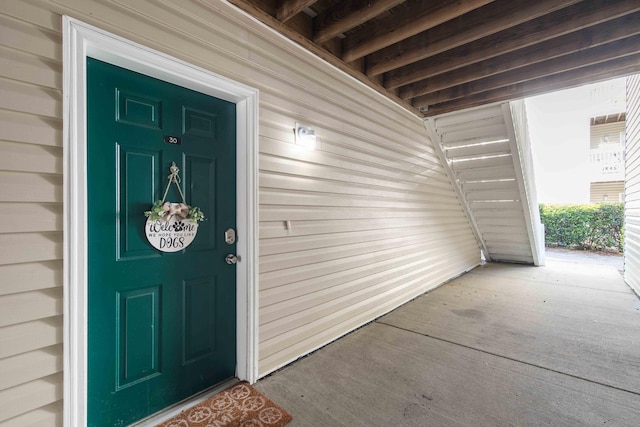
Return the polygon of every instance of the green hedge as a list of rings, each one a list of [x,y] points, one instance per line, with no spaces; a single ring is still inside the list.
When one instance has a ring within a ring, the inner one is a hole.
[[[540,204],[540,212],[541,220],[545,227],[545,240],[546,246],[559,246],[574,249],[623,252],[624,203],[603,203],[601,204],[564,205]]]

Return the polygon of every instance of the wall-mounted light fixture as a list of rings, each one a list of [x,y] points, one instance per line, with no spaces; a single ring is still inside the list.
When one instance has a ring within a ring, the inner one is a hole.
[[[306,149],[310,150],[314,150],[316,147],[316,135],[315,131],[308,126],[296,122],[295,129],[295,138],[296,144]]]

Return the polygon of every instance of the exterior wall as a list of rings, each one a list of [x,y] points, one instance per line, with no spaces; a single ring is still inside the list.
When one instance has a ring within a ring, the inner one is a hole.
[[[594,182],[590,183],[590,203],[615,202],[624,201],[624,197],[625,185],[624,181],[612,181],[610,182]]]
[[[0,95],[0,202],[2,206],[0,233],[0,363],[0,424],[4,426],[58,425],[62,423],[63,373],[62,319],[63,309],[62,248],[62,96],[61,91],[62,71],[60,17],[16,1],[0,2]],[[21,16],[29,22],[15,18]]]
[[[640,294],[640,75],[635,75],[627,78],[627,110],[626,133],[626,161],[625,168],[626,172],[625,185],[625,239],[624,256],[625,262],[624,275],[626,282]]]
[[[3,208],[0,229],[0,389],[0,425],[61,425],[63,388],[62,353],[63,278],[62,273],[62,54],[61,15],[66,14],[260,90],[259,290],[259,371],[262,376],[363,324],[478,264],[480,251],[460,205],[427,136],[421,120],[275,34],[222,1],[157,1],[115,2],[100,0],[7,0],[0,3],[0,130],[0,200]],[[296,120],[313,126],[319,137],[319,150],[302,152],[294,143],[293,127]]]

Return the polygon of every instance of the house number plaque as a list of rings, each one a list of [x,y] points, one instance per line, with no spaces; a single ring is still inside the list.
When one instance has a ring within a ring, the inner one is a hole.
[[[181,138],[176,136],[166,135],[164,135],[164,142],[173,145],[181,145]]]

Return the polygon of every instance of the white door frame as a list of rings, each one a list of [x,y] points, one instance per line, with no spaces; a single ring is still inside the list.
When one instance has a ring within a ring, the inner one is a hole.
[[[237,267],[237,324],[236,376],[253,384],[257,379],[257,317],[257,195],[258,91],[157,51],[153,50],[72,18],[64,16],[63,21],[64,53],[63,61],[64,135],[64,301],[64,425],[69,426],[86,425],[87,407],[87,179],[86,148],[86,60],[88,56],[153,77],[235,103],[237,116],[237,231],[238,237],[237,252],[241,260]]]

